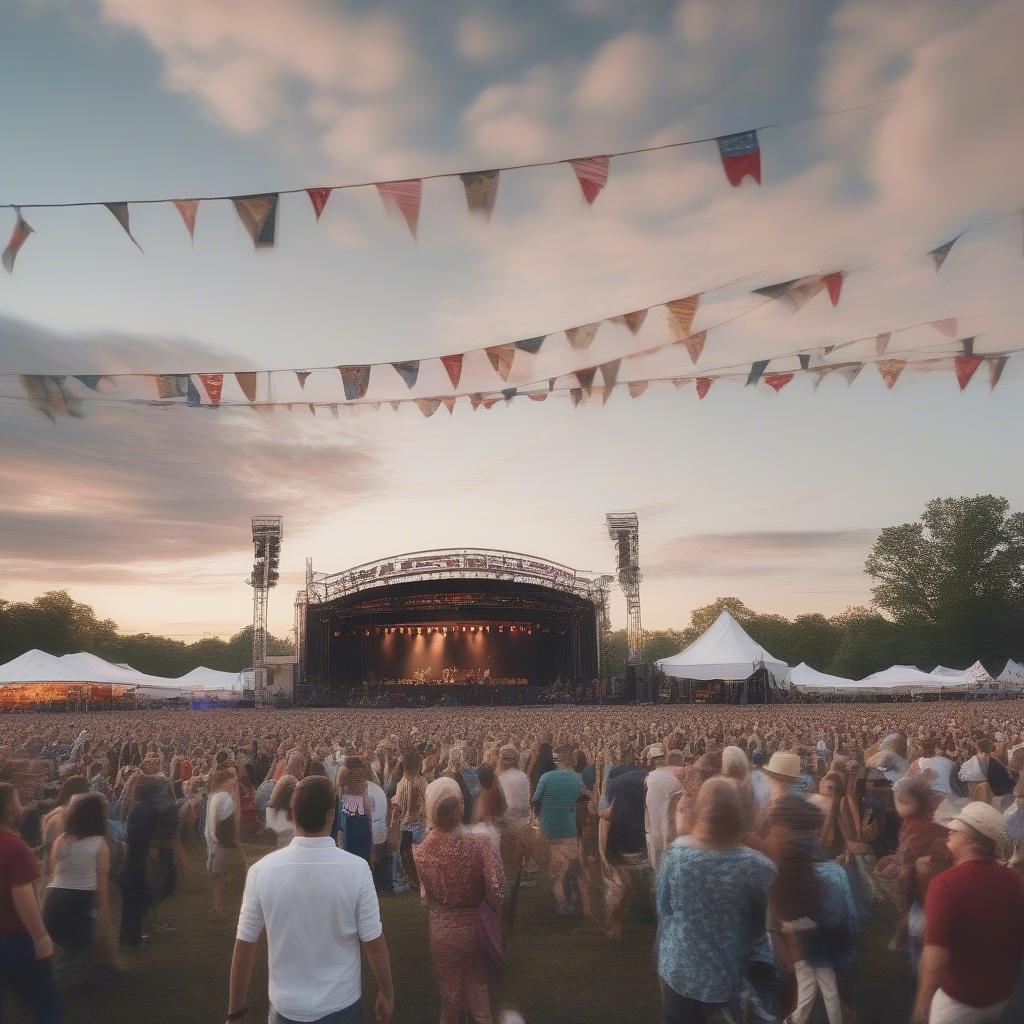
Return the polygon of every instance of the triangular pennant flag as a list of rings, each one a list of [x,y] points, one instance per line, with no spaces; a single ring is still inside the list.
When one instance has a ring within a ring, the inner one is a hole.
[[[518,392],[518,388],[510,388],[506,389],[503,389],[501,393],[507,405],[511,400],[511,399],[517,396]]]
[[[315,417],[316,413],[316,405],[313,403],[308,403],[308,407],[311,415]]]
[[[643,395],[648,388],[650,382],[646,381],[630,381],[627,386],[630,396],[635,399]]]
[[[188,374],[187,378],[186,399],[186,404],[191,407],[199,407],[202,403],[201,397],[198,389],[192,376]]]
[[[549,378],[548,384],[548,388],[549,392],[553,392],[555,388],[557,380],[557,377]]]
[[[573,407],[575,408],[579,406],[583,399],[583,389],[579,388],[572,388],[570,391],[570,399]]]
[[[967,356],[974,356],[974,347],[975,339],[973,336],[961,340],[962,350],[962,355]]]
[[[713,382],[713,378],[707,377],[701,377],[696,379],[696,391],[699,399],[703,400],[707,394]]]
[[[34,229],[23,218],[20,209],[15,208],[16,220],[11,235],[0,259],[0,262],[8,273],[12,273],[18,253]]]
[[[593,203],[605,185],[608,177],[609,167],[609,156],[597,156],[593,157],[569,160],[579,182],[584,197],[589,205]]]
[[[534,401],[540,402],[545,401],[548,396],[548,392],[528,392],[527,397]]]
[[[845,272],[833,272],[828,274],[823,275],[821,279],[827,290],[830,299],[833,306],[837,306],[845,277]]]
[[[316,221],[318,222],[332,192],[331,187],[308,188],[306,190],[314,209]]]
[[[955,371],[957,380],[961,391],[963,391],[983,361],[983,357],[972,355],[963,355],[955,358]]]
[[[846,381],[849,387],[859,375],[863,368],[863,363],[851,363],[840,366],[835,369]]]
[[[98,384],[103,380],[105,375],[75,375],[75,379],[77,380],[93,391],[98,391]]]
[[[600,321],[567,329],[564,331],[571,346],[575,350],[586,350],[593,341],[600,325]]]
[[[256,248],[272,247],[275,243],[276,231],[276,216],[278,201],[278,193],[232,197],[231,201],[241,222],[246,229]]]
[[[753,362],[746,381],[746,386],[756,385],[765,371],[770,361],[771,360],[759,360]]]
[[[880,360],[876,365],[882,378],[888,389],[892,389],[906,365],[906,360],[900,359]]]
[[[223,383],[223,374],[215,373],[201,373],[197,375],[202,383],[212,405],[218,405],[221,398]]]
[[[756,129],[716,138],[726,178],[733,187],[738,187],[748,174],[757,184],[761,184],[761,166],[759,142]]]
[[[374,412],[379,412],[381,406],[381,402],[377,401],[372,402],[368,402],[364,404],[364,407]]]
[[[891,332],[885,332],[876,336],[876,343],[875,348],[876,356],[882,356],[886,351],[891,338]]]
[[[588,389],[592,386],[596,371],[596,366],[575,371],[575,376],[582,389]]]
[[[488,222],[491,218],[497,195],[499,180],[499,170],[487,170],[485,171],[462,173],[460,177],[464,187],[467,206],[470,213],[480,216]]]
[[[824,279],[819,274],[807,277],[794,279],[770,286],[754,289],[754,293],[762,295],[768,298],[784,301],[794,312],[798,310],[826,287]]]
[[[805,371],[809,369],[810,361],[810,353],[799,353],[798,358],[800,366],[800,369]]]
[[[532,338],[520,340],[514,343],[516,348],[531,354],[536,354],[540,349],[546,339],[546,335]]]
[[[188,393],[189,377],[184,374],[166,374],[157,375],[153,378],[157,388],[158,398],[163,399],[186,397]]]
[[[198,207],[200,201],[197,199],[182,199],[180,200],[174,200],[173,204],[176,208],[189,234],[190,239],[194,240],[194,231]]]
[[[366,394],[368,389],[371,369],[371,365],[358,365],[356,366],[339,366],[346,400],[355,400],[363,398]]]
[[[44,415],[52,422],[56,423],[56,417],[62,415],[77,417],[82,416],[80,399],[68,394],[65,385],[66,378],[62,376],[42,375],[22,375],[21,381],[31,407]]]
[[[296,370],[295,373],[301,389],[304,389],[306,381],[310,375],[312,371],[300,371]]]
[[[517,347],[513,344],[504,344],[497,346],[490,347],[485,350],[494,370],[503,380],[507,381],[511,372]]]
[[[452,383],[453,388],[458,388],[462,370],[463,358],[463,354],[456,354],[440,357],[440,361],[444,367]]]
[[[619,315],[610,318],[612,322],[626,326],[632,334],[636,335],[642,327],[648,313],[648,309],[643,309]]]
[[[392,409],[396,413],[398,413],[400,409],[402,403],[399,401],[390,401],[389,403]]]
[[[613,387],[605,385],[602,390],[602,405],[606,405],[613,392]]]
[[[445,396],[440,399],[441,402],[445,407],[449,413],[449,416],[453,414],[457,396]]]
[[[834,345],[826,345],[821,350],[821,357],[824,358],[831,354],[831,352],[837,347]]]
[[[699,304],[700,295],[693,295],[688,297],[671,301],[665,304],[669,319],[669,325],[678,341],[690,336],[692,326]]]
[[[990,391],[994,389],[1001,377],[1006,364],[1008,357],[1004,356],[988,357],[988,376]]]
[[[928,255],[934,260],[936,272],[938,272],[942,267],[952,248],[961,236],[959,234],[951,240],[928,252]]]
[[[605,388],[610,390],[616,383],[619,371],[621,360],[618,359],[602,364],[599,368]]]
[[[130,239],[140,252],[144,252],[131,232],[129,208],[127,202],[116,202],[104,204],[121,226]]]
[[[257,374],[254,372],[235,372],[235,378],[240,388],[250,403],[254,403],[256,399],[257,381]]]
[[[439,398],[423,398],[415,400],[415,404],[424,416],[428,418],[434,414],[440,406],[441,402]]]
[[[707,331],[702,331],[682,339],[678,343],[683,345],[686,349],[693,363],[697,362],[703,351],[707,335]]]
[[[476,411],[482,403],[482,395],[478,393],[470,394],[470,401],[472,410]]]
[[[677,390],[680,389],[689,383],[693,378],[673,378],[672,383]]]
[[[489,410],[500,401],[500,396],[490,396],[482,398],[481,404],[485,410]]]
[[[404,219],[412,235],[416,238],[421,201],[422,187],[422,182],[419,178],[396,181],[376,183],[376,187],[386,208],[400,212]]]
[[[784,387],[794,379],[794,372],[773,372],[764,374],[764,382],[777,393]]]
[[[958,331],[958,322],[957,318],[947,318],[942,320],[932,321],[929,325],[942,334],[951,338],[955,337]]]
[[[420,360],[410,360],[406,361],[394,362],[391,364],[410,390],[416,386],[420,365]]]

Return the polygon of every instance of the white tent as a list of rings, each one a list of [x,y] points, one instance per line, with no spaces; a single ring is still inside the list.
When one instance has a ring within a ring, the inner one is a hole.
[[[210,669],[203,666],[199,666],[182,676],[177,683],[194,694],[220,700],[240,700],[243,695],[242,673],[233,673]]]
[[[1018,692],[1024,688],[1024,665],[1009,658],[1003,670],[998,677],[998,681],[1004,685],[1004,687],[1014,692]]]
[[[96,656],[84,652],[56,657],[34,648],[0,667],[0,685],[14,685],[30,683],[113,685],[133,689],[139,696],[150,696],[160,699],[174,699],[181,696],[181,689],[175,680],[151,676],[132,669],[113,665]]]
[[[834,694],[856,691],[857,685],[853,680],[824,673],[816,670],[803,662],[791,669],[790,678],[792,686],[801,692],[818,692]]]
[[[897,665],[872,674],[857,682],[856,687],[863,692],[879,694],[896,693],[920,693],[970,689],[977,686],[972,677],[965,673],[961,673],[956,677],[939,677],[922,671],[915,666]]]
[[[657,665],[666,675],[677,678],[701,680],[745,680],[763,667],[779,687],[786,687],[788,675],[788,664],[775,658],[752,640],[728,611],[724,611],[705,633],[677,655],[658,661]]]

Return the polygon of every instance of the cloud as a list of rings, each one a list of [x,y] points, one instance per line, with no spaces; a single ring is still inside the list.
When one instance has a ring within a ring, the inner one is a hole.
[[[855,530],[825,530],[759,531],[693,534],[677,537],[665,542],[643,557],[642,568],[645,579],[659,579],[677,577],[755,577],[797,575],[809,572],[835,571],[857,574],[878,531],[860,529]]]
[[[468,61],[479,64],[488,64],[506,56],[521,45],[524,35],[522,24],[501,18],[492,12],[477,10],[462,17],[456,25],[456,44],[461,55]]]
[[[332,420],[331,429],[295,415],[282,430],[279,416],[257,420],[249,410],[198,411],[178,408],[160,410],[87,405],[85,418],[50,423],[23,402],[0,399],[0,430],[4,438],[4,456],[0,463],[0,559],[4,564],[3,577],[110,582],[179,573],[177,567],[249,548],[248,521],[254,512],[272,510],[285,516],[294,531],[303,532],[343,506],[364,500],[383,489],[380,460],[386,457],[384,445],[367,446],[355,427],[345,430]],[[65,339],[0,317],[5,346],[0,370],[19,368],[41,372],[72,364],[83,372],[158,366],[172,350],[177,364],[197,358],[200,365],[215,365],[223,354],[194,343],[97,338]],[[9,379],[4,382],[4,394],[16,394]],[[201,570],[189,568],[187,574],[202,577]]]

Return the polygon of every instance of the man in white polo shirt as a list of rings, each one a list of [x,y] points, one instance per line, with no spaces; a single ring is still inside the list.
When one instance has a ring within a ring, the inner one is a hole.
[[[270,1024],[362,1024],[360,946],[365,951],[379,988],[375,1009],[377,1024],[391,1024],[394,998],[390,962],[371,873],[365,860],[337,848],[329,836],[335,813],[335,794],[328,778],[313,775],[300,781],[290,802],[297,834],[290,845],[265,856],[248,869],[231,966],[228,1021],[238,1022],[247,1016],[246,1000],[256,956],[256,944],[265,928],[268,937]]]

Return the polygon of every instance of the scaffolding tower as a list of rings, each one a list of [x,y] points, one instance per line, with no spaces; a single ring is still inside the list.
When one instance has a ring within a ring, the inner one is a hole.
[[[641,620],[640,589],[641,575],[639,566],[638,515],[631,513],[608,513],[606,517],[610,538],[615,542],[617,579],[626,600],[627,620],[627,665],[636,668],[643,663],[643,637]]]
[[[260,516],[252,518],[252,538],[254,546],[254,561],[249,583],[253,590],[253,615],[252,658],[254,703],[256,707],[265,707],[268,703],[267,670],[267,614],[269,590],[275,586],[279,579],[279,566],[283,527],[282,518],[278,516]]]

